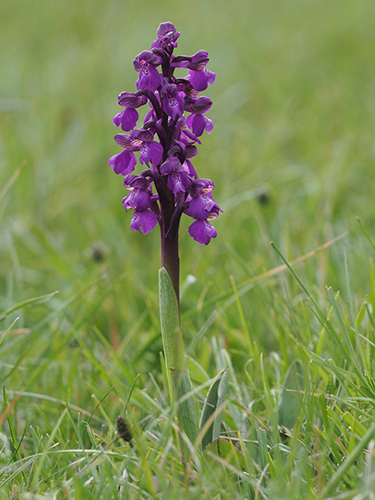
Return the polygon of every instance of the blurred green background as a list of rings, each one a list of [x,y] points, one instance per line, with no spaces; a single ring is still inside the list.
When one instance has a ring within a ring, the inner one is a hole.
[[[370,234],[374,236],[375,148],[375,2],[371,0],[193,0],[189,2],[96,0],[14,0],[0,3],[0,193],[20,164],[27,163],[0,204],[0,312],[23,301],[58,290],[58,294],[0,317],[0,336],[19,315],[18,321],[0,347],[0,385],[6,387],[9,401],[24,391],[12,411],[14,451],[9,445],[1,458],[4,464],[18,459],[16,448],[24,436],[19,458],[48,449],[48,460],[34,458],[27,481],[9,467],[2,470],[9,492],[26,491],[53,491],[63,485],[83,490],[82,498],[113,498],[124,470],[116,461],[130,462],[114,445],[112,469],[93,485],[94,496],[88,496],[91,480],[75,474],[76,448],[99,446],[105,432],[113,439],[115,419],[125,408],[134,382],[136,386],[127,411],[132,422],[142,422],[155,412],[153,401],[163,401],[160,357],[161,346],[157,292],[160,257],[158,229],[146,235],[130,231],[131,213],[125,213],[120,199],[128,193],[108,164],[108,158],[121,150],[113,140],[112,118],[118,111],[117,94],[135,90],[134,56],[152,45],[159,22],[172,21],[181,34],[175,54],[192,55],[202,48],[210,53],[209,69],[218,74],[214,85],[205,92],[214,102],[209,114],[215,125],[211,135],[204,134],[194,165],[200,176],[215,181],[214,198],[225,211],[214,223],[219,236],[206,247],[192,241],[187,232],[188,216],[182,222],[180,236],[183,332],[190,356],[189,368],[195,388],[230,364],[230,402],[223,418],[233,433],[247,422],[245,437],[263,439],[263,447],[252,455],[259,468],[253,476],[259,487],[271,478],[271,498],[309,498],[331,477],[373,420],[373,392],[363,401],[363,388],[351,371],[357,358],[347,360],[313,315],[304,295],[286,271],[249,285],[248,281],[282,263],[269,243],[272,239],[290,261],[347,232],[339,242],[295,267],[326,316],[329,310],[326,285],[341,291],[340,307],[355,349],[359,346],[352,329],[353,321],[361,332],[368,366],[364,367],[369,386],[375,341],[373,334],[375,295],[371,247],[356,220],[358,215]],[[258,421],[247,421],[233,402],[234,395],[267,425],[276,415],[282,382],[293,359],[300,358],[322,397],[306,404],[302,433],[289,443],[294,453],[270,460],[270,475],[263,455],[279,436],[264,433]],[[162,429],[150,459],[137,462],[166,482],[157,454],[169,448],[168,433]],[[360,448],[352,477],[346,476],[345,489],[362,480],[365,456]],[[62,449],[73,448],[61,461],[50,449],[53,439],[42,438],[43,432],[56,437]],[[215,474],[203,476],[197,493],[221,487]],[[345,403],[336,405],[324,396],[360,397],[350,414]],[[324,370],[313,364],[316,351],[327,361]],[[346,431],[349,417],[360,423],[355,434]],[[345,281],[346,261],[352,286],[352,303]],[[81,419],[96,411],[90,423],[82,432]],[[5,422],[2,440],[11,443],[10,429]],[[60,420],[65,404],[72,404],[68,419]],[[206,395],[203,390],[196,399],[199,410]],[[232,500],[229,478],[223,487]],[[162,497],[182,499],[177,485],[175,494]],[[318,446],[324,447],[314,470]],[[337,370],[346,381],[336,385]],[[99,496],[100,487],[109,488],[106,496]],[[334,314],[331,324],[338,330],[338,321]],[[242,297],[236,302],[235,284]],[[175,464],[172,451],[166,461]],[[109,393],[101,407],[97,402]],[[333,443],[333,431],[341,440]]]
[[[200,176],[215,181],[214,196],[225,212],[214,222],[219,235],[207,248],[194,242],[187,233],[187,216],[181,226],[181,282],[190,274],[198,278],[182,297],[186,341],[192,340],[214,309],[214,304],[205,308],[205,303],[231,288],[230,275],[239,283],[281,263],[268,244],[273,239],[289,259],[296,258],[349,229],[349,235],[332,248],[299,268],[315,290],[324,293],[326,283],[339,288],[343,282],[343,252],[345,247],[356,291],[361,298],[369,291],[368,267],[370,248],[354,217],[359,215],[369,231],[374,231],[375,79],[374,59],[375,33],[373,26],[375,3],[371,0],[283,0],[159,2],[143,1],[83,1],[17,0],[0,4],[0,181],[3,186],[22,161],[28,162],[5,199],[0,216],[0,303],[3,310],[28,298],[58,290],[59,294],[47,303],[20,311],[19,328],[32,328],[31,335],[12,337],[7,350],[11,358],[18,345],[39,351],[41,345],[48,345],[57,336],[70,342],[81,328],[88,334],[94,324],[116,347],[122,342],[122,356],[137,357],[155,367],[160,346],[157,328],[157,271],[160,260],[158,229],[145,236],[130,232],[131,214],[125,212],[120,201],[126,193],[121,180],[108,166],[107,159],[121,149],[114,143],[112,117],[118,112],[117,95],[123,90],[134,91],[137,75],[132,66],[134,56],[151,45],[160,21],[172,21],[181,33],[176,54],[192,54],[203,48],[210,53],[209,69],[217,73],[216,83],[205,92],[214,102],[210,115],[215,125],[212,135],[204,137],[194,164]],[[245,316],[252,322],[254,335],[265,350],[277,349],[277,338],[266,321],[272,311],[273,291],[283,286],[277,281],[248,293],[244,298]],[[236,313],[213,324],[210,334],[223,334],[241,327]],[[105,252],[100,263],[93,258],[94,245]]]

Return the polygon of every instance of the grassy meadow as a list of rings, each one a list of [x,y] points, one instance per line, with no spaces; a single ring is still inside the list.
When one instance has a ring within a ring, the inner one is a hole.
[[[0,499],[225,499],[278,500],[301,499],[374,500],[375,484],[375,271],[374,266],[375,194],[375,3],[371,0],[193,0],[188,3],[168,1],[73,0],[14,0],[0,5]],[[180,231],[182,327],[198,411],[202,409],[209,382],[224,368],[229,368],[228,390],[223,412],[222,437],[233,447],[228,454],[212,448],[204,454],[190,445],[190,458],[183,460],[172,439],[178,431],[163,386],[158,298],[159,231],[144,235],[130,231],[131,214],[124,211],[121,200],[128,192],[108,164],[108,158],[121,150],[113,140],[118,93],[135,90],[134,56],[150,47],[160,22],[171,21],[181,33],[176,54],[190,55],[204,48],[210,55],[209,69],[217,74],[215,84],[204,93],[214,101],[209,116],[215,124],[212,134],[204,134],[194,165],[200,176],[215,181],[214,198],[225,211],[214,223],[219,235],[206,247],[193,241],[187,231],[190,220],[183,218]],[[116,439],[115,420],[124,414],[134,436],[134,447]],[[291,377],[290,367],[297,368],[298,381]]]

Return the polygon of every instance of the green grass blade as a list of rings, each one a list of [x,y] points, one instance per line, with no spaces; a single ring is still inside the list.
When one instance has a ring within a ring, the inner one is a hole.
[[[0,339],[0,347],[2,343],[4,341],[8,334],[11,330],[15,323],[18,321],[19,317],[12,322],[12,323],[2,335]]]
[[[375,424],[373,424],[367,431],[366,433],[353,450],[347,457],[343,463],[331,478],[321,493],[321,498],[324,499],[342,482],[344,477],[348,472],[350,468],[355,462],[358,458],[365,450],[368,445],[375,435]]]
[[[32,304],[45,302],[49,300],[57,294],[58,294],[58,291],[54,291],[54,292],[40,296],[29,299],[15,305],[8,309],[4,311],[0,314],[0,321],[5,319],[8,315],[19,309],[23,308]]]
[[[169,370],[185,371],[184,349],[180,322],[179,309],[175,292],[168,272],[163,266],[159,271],[159,284],[160,318],[163,344],[168,375],[171,383],[171,376]],[[173,392],[171,386],[169,391]]]

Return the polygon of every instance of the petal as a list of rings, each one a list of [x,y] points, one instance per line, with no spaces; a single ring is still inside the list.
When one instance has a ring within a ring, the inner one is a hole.
[[[131,141],[131,137],[129,135],[120,133],[115,135],[114,138],[117,144],[118,144],[124,148],[129,150],[132,151],[136,151],[140,149],[140,147],[138,146],[134,146]]]
[[[202,114],[198,114],[196,115],[195,115],[192,121],[192,130],[194,134],[198,137],[202,135],[205,129],[206,123],[205,118]]]
[[[204,71],[206,75],[208,83],[210,83],[210,85],[213,85],[214,81],[215,81],[216,75],[215,73],[206,69]]]
[[[209,135],[213,129],[213,121],[206,117],[205,116],[206,124],[206,131]]]
[[[212,101],[208,97],[202,96],[195,100],[196,101],[189,102],[185,105],[185,109],[193,113],[197,113],[204,114],[209,111],[212,105]]]
[[[147,164],[151,161],[154,167],[161,163],[163,154],[163,147],[159,143],[155,141],[151,141],[143,144],[141,148],[141,151],[139,159],[141,164]]]
[[[139,117],[138,113],[135,109],[131,108],[127,108],[124,110],[121,127],[123,131],[129,131],[133,130],[136,126]]]
[[[171,95],[175,95],[178,93],[177,86],[176,84],[171,83],[167,83],[163,85],[160,90],[160,96],[163,97],[170,94]]]
[[[198,149],[193,145],[191,144],[186,147],[186,158],[189,159],[195,157],[198,153]]]
[[[197,220],[189,227],[188,231],[191,237],[196,241],[202,244],[206,245],[210,242],[211,238],[216,238],[217,232],[215,228],[206,220]]]
[[[170,64],[171,67],[176,68],[176,67],[181,68],[187,68],[190,60],[191,58],[187,56],[176,56],[178,57],[172,56]]]
[[[192,56],[190,63],[189,61],[189,63],[188,68],[197,71],[201,70],[205,68],[209,60],[207,51],[201,50]]]
[[[183,165],[184,170],[187,171],[190,176],[195,179],[198,179],[198,175],[192,163],[188,160],[186,160]]]
[[[190,82],[194,89],[198,91],[202,91],[206,89],[207,89],[207,79],[204,70],[198,71],[190,70]]]
[[[161,61],[161,60],[160,56],[150,51],[143,51],[135,57],[133,61],[134,69],[139,72],[146,66],[151,65],[156,66],[160,65]]]
[[[125,150],[120,153],[111,157],[109,160],[109,166],[113,167],[115,173],[118,174],[125,175],[131,173],[134,169],[137,161],[133,152]]]
[[[113,124],[118,127],[121,123],[122,119],[123,111],[120,112],[114,116],[113,120]]]
[[[208,85],[208,83],[213,84],[215,80],[216,74],[206,69],[202,69],[201,71],[190,70],[190,82],[194,89],[198,91],[202,91],[206,89]]]
[[[170,32],[171,32],[174,34],[176,33],[176,29],[173,24],[174,23],[168,22],[160,23],[160,24],[157,30],[158,39],[166,35]]]
[[[130,209],[136,209],[141,212],[146,210],[151,207],[150,192],[143,189],[138,189],[136,188],[131,191],[129,195],[122,199],[125,210]]]
[[[195,219],[204,220],[202,219],[207,219],[211,211],[216,205],[210,194],[203,193],[198,195],[191,200],[188,208],[186,211],[187,214]]]
[[[149,121],[155,121],[155,118],[153,109],[149,111],[148,111],[145,116],[144,120],[144,124],[145,124]]]
[[[162,83],[162,75],[158,72],[156,68],[148,64],[145,64],[140,71],[140,75],[136,83],[137,89],[148,89],[155,92]]]
[[[191,187],[190,190],[190,194],[192,198],[193,198],[202,192],[205,193],[211,193],[214,188],[215,187],[213,182],[209,179],[197,179],[197,180],[193,182]]]
[[[194,141],[198,143],[199,144],[201,144],[201,142],[193,133],[188,130],[185,130],[181,133],[183,134],[189,139]]]
[[[139,141],[146,142],[151,142],[153,139],[154,135],[150,130],[144,129],[137,129],[133,131],[129,134],[129,138],[131,142],[135,141],[135,142]]]
[[[177,157],[168,157],[165,162],[161,165],[160,170],[161,174],[163,175],[167,175],[171,173],[176,171],[181,170],[181,164]]]
[[[167,186],[170,191],[172,191],[175,196],[180,192],[184,192],[183,193],[187,192],[189,188],[191,183],[188,178],[186,173],[183,171],[179,171],[181,172],[173,172],[169,174],[168,179]]]
[[[137,108],[147,103],[147,97],[143,95],[139,96],[138,96],[134,93],[127,92],[123,92],[119,94],[118,99],[118,104],[122,106],[128,107]]]
[[[180,95],[176,94],[177,95],[169,94],[164,97],[163,104],[164,111],[170,116],[174,119],[177,115],[181,116],[183,114],[184,108],[184,101],[181,97]]]
[[[142,189],[148,189],[150,183],[149,179],[146,178],[141,175],[129,174],[124,177],[124,185],[127,189],[131,190],[135,188]]]
[[[157,222],[157,217],[155,213],[151,210],[147,210],[142,212],[134,211],[132,218],[131,224],[130,225],[131,229],[135,232],[137,230],[145,234],[151,231],[156,226]]]

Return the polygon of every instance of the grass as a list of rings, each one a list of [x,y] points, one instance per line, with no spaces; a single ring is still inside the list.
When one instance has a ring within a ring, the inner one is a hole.
[[[375,286],[374,251],[367,237],[375,239],[374,206],[374,135],[375,127],[373,2],[348,0],[214,1],[182,3],[134,1],[28,2],[22,0],[1,3],[0,158],[0,377],[2,390],[0,413],[0,499],[146,499],[150,498],[187,499],[372,499],[375,488],[374,333]],[[171,19],[181,32],[179,51],[188,55],[205,48],[210,54],[209,68],[218,74],[209,95],[214,102],[210,115],[216,125],[212,134],[204,137],[194,164],[200,176],[215,180],[215,198],[225,211],[215,222],[219,237],[204,249],[187,235],[188,220],[181,227],[182,320],[196,402],[200,412],[211,380],[224,368],[229,368],[229,388],[223,411],[222,437],[231,436],[235,447],[223,440],[204,454],[190,449],[190,460],[183,460],[173,441],[174,410],[166,402],[160,356],[161,346],[157,293],[157,274],[160,259],[158,234],[136,235],[129,230],[130,217],[121,206],[123,187],[106,162],[117,151],[111,119],[117,111],[116,96],[120,91],[134,89],[133,57],[152,43],[158,23]],[[115,422],[119,414],[125,415],[134,436],[134,447],[116,439]],[[287,410],[297,415],[289,428],[277,426]],[[299,367],[297,385],[287,374],[291,365]]]

